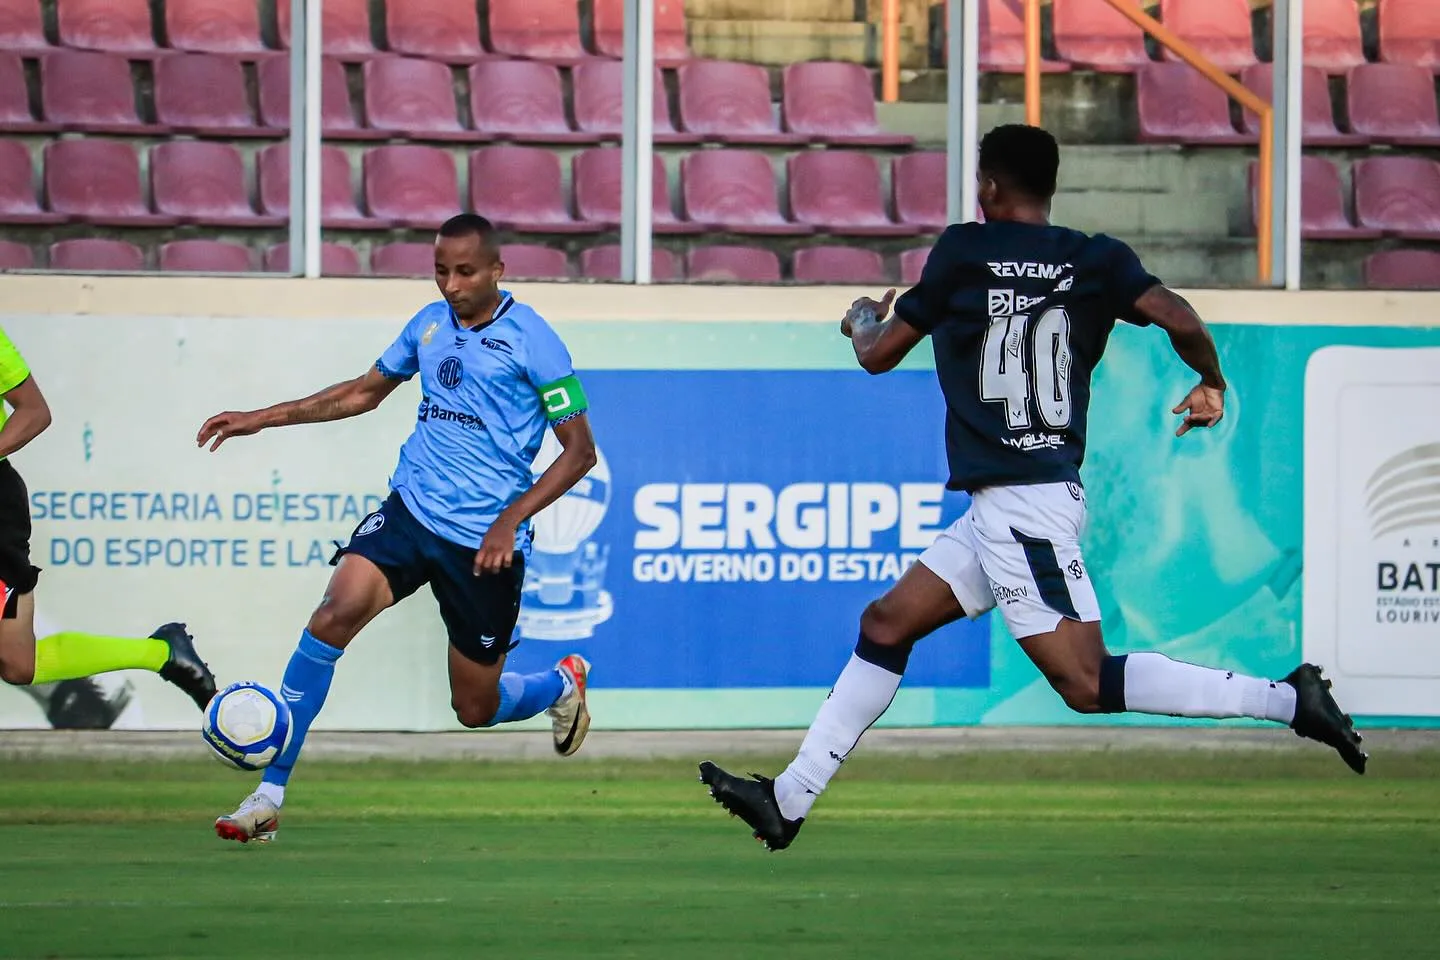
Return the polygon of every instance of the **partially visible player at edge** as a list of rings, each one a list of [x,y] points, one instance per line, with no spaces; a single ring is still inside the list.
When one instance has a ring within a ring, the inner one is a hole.
[[[590,725],[585,693],[589,664],[575,653],[561,659],[554,669],[530,675],[502,672],[519,612],[525,565],[533,534],[528,521],[584,477],[597,460],[585,397],[565,345],[541,316],[498,287],[505,270],[490,222],[469,213],[446,221],[435,240],[435,280],[444,298],[421,309],[366,373],[303,399],[245,413],[225,412],[210,418],[199,431],[197,444],[215,450],[229,437],[253,434],[268,427],[339,420],[372,411],[403,382],[419,373],[422,396],[415,428],[401,449],[386,502],[359,524],[334,561],[336,569],[282,676],[281,696],[291,705],[293,734],[289,746],[264,773],[257,791],[214,825],[223,839],[269,841],[275,836],[286,785],[331,683],[336,663],[351,640],[377,615],[429,582],[449,637],[448,665],[453,709],[460,723],[471,729],[526,719],[549,709],[557,752],[566,757],[579,749]],[[532,465],[549,425],[564,450],[532,485]]]
[[[979,148],[979,197],[986,222],[952,225],[938,238],[917,285],[895,301],[895,318],[887,320],[893,289],[881,301],[857,300],[840,324],[863,368],[874,375],[891,370],[928,334],[933,338],[937,375],[945,398],[949,486],[973,494],[968,513],[944,532],[886,594],[863,610],[858,643],[791,763],[776,779],[739,779],[706,760],[699,770],[714,799],[744,820],[772,852],[791,844],[813,804],[866,730],[885,712],[898,690],[913,644],[943,625],[999,607],[1014,638],[1070,708],[1081,713],[1137,713],[1206,718],[1252,717],[1287,724],[1299,735],[1330,745],[1359,774],[1367,761],[1349,717],[1339,710],[1318,667],[1304,663],[1277,683],[1179,661],[1151,651],[1112,656],[1103,642],[1097,598],[1079,552],[1087,505],[1078,472],[1083,458],[1090,380],[1116,319],[1163,329],[1178,356],[1201,380],[1172,412],[1184,415],[1176,436],[1221,422],[1226,386],[1213,339],[1190,305],[1147,272],[1128,245],[1104,235],[1091,236],[1048,223],[1059,163],[1056,140],[1040,128],[1009,124],[990,131]]]
[[[216,691],[214,676],[197,654],[184,624],[171,622],[160,627],[148,638],[121,638],[66,631],[36,639],[34,628],[34,595],[40,571],[30,563],[29,543],[32,527],[26,485],[8,458],[51,426],[51,412],[43,393],[18,350],[0,327],[0,679],[19,687],[60,682],[51,699],[67,696],[62,684],[113,671],[135,669],[154,671],[184,692],[203,710]]]

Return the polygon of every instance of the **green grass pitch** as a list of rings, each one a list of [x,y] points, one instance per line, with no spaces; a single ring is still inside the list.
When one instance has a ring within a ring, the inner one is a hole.
[[[214,838],[209,823],[240,800],[252,782],[207,761],[130,765],[101,761],[0,760],[0,957],[407,958],[840,958],[1096,958],[1100,960],[1419,958],[1440,952],[1440,753],[1372,758],[1372,774],[1356,778],[1326,749],[1259,753],[979,753],[936,760],[864,755],[861,747],[789,851],[768,855],[704,793],[689,762],[302,763],[275,844],[229,845]],[[750,760],[731,766],[774,773],[779,763]]]

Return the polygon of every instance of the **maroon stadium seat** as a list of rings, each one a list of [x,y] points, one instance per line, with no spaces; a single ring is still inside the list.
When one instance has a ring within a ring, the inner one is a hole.
[[[777,184],[771,162],[764,153],[742,150],[708,150],[687,155],[682,161],[682,193],[686,214],[691,221],[714,229],[741,234],[777,235],[800,235],[813,233],[812,227],[787,220],[780,211],[777,200]]]
[[[913,137],[881,133],[877,120],[873,87],[869,72],[859,64],[836,62],[808,62],[788,65],[783,73],[783,106],[786,129],[827,143],[884,146],[907,146],[914,143]]]
[[[680,118],[686,132],[698,135],[709,141],[756,144],[795,144],[807,142],[808,136],[782,132],[770,98],[770,81],[767,71],[758,65],[718,60],[696,60],[685,64],[678,70]]]
[[[251,204],[246,184],[244,160],[238,150],[230,144],[198,141],[171,141],[154,146],[150,153],[150,175],[156,210],[193,224],[244,228],[284,226],[285,218],[257,214]]]
[[[1440,5],[1433,0],[1379,0],[1378,9],[1379,31],[1379,53],[1381,61],[1421,66],[1440,71]]]
[[[183,54],[159,59],[154,65],[156,119],[180,132],[203,136],[246,137],[273,137],[283,134],[282,129],[257,126],[250,107],[243,67],[239,61],[228,57],[205,54]]]
[[[600,232],[601,224],[578,220],[572,216],[562,182],[560,158],[553,152],[542,148],[513,146],[493,146],[479,149],[471,154],[469,167],[471,204],[473,209],[502,228],[521,232],[574,233]]]
[[[1140,142],[1153,142],[1222,145],[1250,144],[1256,142],[1257,135],[1237,133],[1233,127],[1227,95],[1196,70],[1183,63],[1151,63],[1137,70],[1137,100]]]
[[[0,271],[25,270],[34,268],[35,263],[33,250],[27,245],[12,241],[0,240]]]
[[[252,56],[272,54],[262,43],[257,4],[244,0],[165,0],[164,4],[167,33],[170,47],[194,52],[223,53]]]
[[[1341,133],[1335,125],[1328,81],[1324,71],[1317,67],[1305,66],[1302,72],[1302,141],[1305,146],[1326,147],[1360,146],[1369,142],[1363,135]],[[1263,63],[1246,68],[1242,73],[1242,82],[1268,102],[1273,98],[1273,64]],[[1242,126],[1245,132],[1259,138],[1259,119],[1252,111],[1242,109]]]
[[[1304,239],[1325,240],[1362,240],[1379,239],[1381,231],[1354,226],[1346,214],[1344,207],[1344,189],[1338,169],[1327,159],[1315,156],[1301,156],[1301,234]],[[1251,204],[1252,223],[1259,221],[1258,180],[1258,165],[1252,161],[1248,168],[1248,181]]]
[[[1144,32],[1104,0],[1054,0],[1052,8],[1055,47],[1060,58],[1079,67],[1104,72],[1129,73],[1150,61],[1146,48]],[[1131,0],[1131,6],[1138,6],[1135,0]]]
[[[98,133],[139,134],[164,134],[167,128],[142,122],[138,115],[130,65],[123,55],[85,51],[57,50],[45,56],[41,62],[41,102],[45,121],[62,125],[71,130]]]
[[[411,139],[443,141],[472,141],[479,139],[459,122],[450,68],[441,62],[403,57],[385,57],[367,61],[363,66],[365,110],[369,126],[374,129],[396,131]]]
[[[239,244],[201,239],[192,239],[167,242],[159,248],[159,270],[169,272],[236,273],[254,271],[250,248]]]
[[[1234,73],[1257,62],[1252,34],[1250,6],[1246,0],[1160,0],[1161,18],[1165,26],[1192,45],[1212,64],[1224,71]],[[1180,62],[1178,57],[1166,50],[1163,54],[1168,61]]]
[[[590,57],[580,42],[578,4],[573,0],[489,0],[489,35],[492,48],[498,54],[529,59],[537,59],[562,64],[576,64]]]
[[[369,0],[323,0],[321,7],[321,38],[323,55],[349,62],[360,61],[378,54],[373,44],[369,16]],[[291,38],[291,3],[287,0],[275,0],[279,41],[282,48],[289,49]]]
[[[1440,251],[1412,249],[1401,249],[1374,253],[1363,262],[1364,285],[1370,288],[1391,289],[1440,290]]]
[[[866,153],[836,150],[804,152],[790,156],[787,161],[791,208],[797,220],[830,233],[859,236],[908,236],[919,232],[917,227],[892,221],[885,209],[879,167],[874,157]]]
[[[1355,0],[1304,0],[1304,62],[1307,67],[1315,67],[1325,72],[1338,74],[1365,62],[1358,14]]]
[[[364,192],[368,209],[373,216],[416,229],[435,229],[452,216],[461,211],[457,173],[451,156],[442,148],[417,145],[390,145],[373,148],[364,157]]]
[[[778,283],[781,279],[781,265],[776,251],[758,247],[734,245],[714,245],[692,249],[687,256],[687,274],[692,281]]]
[[[580,219],[603,224],[608,227],[618,227],[622,219],[621,203],[623,158],[621,148],[604,147],[584,151],[572,157],[572,181],[574,185],[577,214]],[[676,219],[671,204],[666,168],[659,154],[653,156],[652,173],[652,227],[655,233],[699,233],[704,231],[704,226]]]
[[[60,241],[51,245],[49,255],[51,269],[90,272],[130,272],[145,270],[144,255],[139,247],[131,243],[119,240],[92,238],[80,238]]]
[[[929,230],[941,230],[947,225],[947,155],[944,151],[915,152],[892,159],[891,175],[892,193],[896,215],[901,222]]]
[[[347,245],[322,241],[320,255],[321,276],[357,276],[362,274],[359,256],[355,249]],[[290,272],[290,250],[288,242],[282,242],[267,249],[265,255],[265,270],[271,272]]]
[[[1373,140],[1405,146],[1440,146],[1440,115],[1437,111],[1434,77],[1430,71],[1422,67],[1388,63],[1360,65],[1349,73],[1347,85],[1348,109],[1351,129]]]
[[[504,280],[564,280],[570,277],[569,262],[564,250],[535,244],[504,244],[501,249],[501,256],[505,266]]]
[[[321,214],[322,226],[329,229],[386,229],[391,225],[388,221],[364,216],[357,207],[351,182],[351,168],[344,151],[338,147],[326,145],[321,147]],[[288,143],[269,146],[257,155],[257,165],[261,211],[268,215],[288,218],[290,198],[290,147]]]
[[[19,54],[7,51],[0,51],[0,132],[15,133],[36,133],[53,132],[60,129],[58,125],[37,121],[31,112],[29,96],[23,67]]]
[[[59,43],[67,47],[148,56],[158,52],[152,29],[151,8],[147,0],[57,0],[56,7]]]
[[[497,137],[523,142],[572,143],[593,143],[601,138],[597,133],[578,132],[572,129],[566,117],[564,96],[559,69],[552,64],[521,60],[489,59],[473,64],[469,69],[471,115],[475,131],[484,138]]]
[[[885,283],[887,278],[883,260],[878,252],[862,248],[845,246],[816,246],[797,249],[793,258],[793,273],[795,281],[805,283],[843,284],[848,285]]]
[[[487,55],[481,47],[477,6],[474,0],[397,0],[385,4],[389,49],[395,53],[455,64],[467,64]]]
[[[371,250],[370,261],[372,275],[385,277],[432,277],[434,273],[434,247],[432,243],[398,242],[376,246]]]
[[[572,72],[576,124],[579,130],[609,139],[618,139],[623,125],[623,64],[612,60],[593,59],[576,66]],[[652,122],[654,141],[658,143],[697,143],[701,139],[694,134],[677,132],[671,117],[661,71],[657,68],[654,73]]]
[[[603,245],[582,250],[580,257],[581,276],[588,279],[607,281],[619,281],[621,274],[621,247],[617,245]],[[651,280],[657,282],[674,282],[683,279],[680,261],[670,250],[652,246],[651,269]]]
[[[676,65],[690,59],[691,53],[687,40],[684,0],[654,0],[654,23],[655,27],[654,50],[655,61],[662,65]],[[598,53],[606,57],[622,58],[624,51],[624,16],[625,0],[593,0],[593,24],[595,48]]]
[[[49,50],[49,44],[45,36],[39,0],[0,0],[0,50],[34,53]]]
[[[367,129],[358,125],[351,107],[344,66],[338,61],[329,58],[322,60],[321,78],[322,96],[322,133],[328,139],[367,140],[384,139],[389,136],[386,132]],[[290,125],[290,64],[286,58],[271,58],[258,63],[260,119],[265,126],[288,130]]]
[[[68,217],[42,210],[37,200],[34,171],[29,152],[24,144],[14,139],[0,139],[0,223],[11,224],[57,224],[67,221]]]
[[[1025,66],[1024,0],[980,0],[979,19],[980,32],[979,45],[979,69],[986,72],[1022,73]],[[1064,72],[1070,69],[1069,64],[1042,59],[1041,72]]]
[[[1356,218],[1361,225],[1410,239],[1440,240],[1440,163],[1420,157],[1381,156],[1359,160],[1353,168]]]
[[[919,282],[926,262],[932,249],[931,247],[922,247],[905,250],[901,253],[900,258],[901,280],[903,284],[913,286]]]
[[[47,144],[44,153],[44,177],[49,207],[54,211],[100,226],[173,226],[179,222],[177,217],[151,212],[143,198],[139,159],[131,145],[119,141],[95,139],[60,140]]]

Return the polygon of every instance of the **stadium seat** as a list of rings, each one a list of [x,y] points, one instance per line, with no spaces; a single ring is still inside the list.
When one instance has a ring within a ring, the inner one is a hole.
[[[239,244],[201,239],[165,242],[159,249],[159,270],[167,272],[236,273],[254,271],[250,248]]]
[[[474,141],[478,139],[473,132],[465,129],[459,121],[450,67],[441,62],[403,57],[385,57],[367,61],[363,66],[365,114],[372,129],[394,131],[410,139],[440,141]]]
[[[244,161],[238,150],[230,144],[198,141],[171,141],[156,145],[150,151],[150,176],[155,205],[159,212],[177,217],[189,224],[244,228],[278,227],[286,223],[285,217],[257,214],[251,204],[247,187]]]
[[[1352,130],[1373,140],[1404,146],[1440,147],[1440,114],[1437,110],[1434,75],[1423,67],[1387,63],[1359,65],[1349,73],[1347,83],[1348,111]]]
[[[487,55],[481,46],[477,6],[474,0],[393,0],[384,4],[389,49],[394,53],[454,64],[467,64]]]
[[[1335,125],[1328,80],[1323,70],[1317,67],[1305,66],[1302,72],[1302,145],[1313,147],[1330,147],[1363,146],[1368,142],[1367,138],[1358,134],[1341,133]],[[1246,68],[1241,75],[1242,82],[1268,102],[1273,98],[1273,64],[1262,63]],[[1260,126],[1258,116],[1248,110],[1242,109],[1242,129],[1258,139]]]
[[[854,236],[909,236],[920,232],[917,227],[892,221],[885,209],[879,168],[876,159],[868,153],[835,150],[800,153],[789,157],[787,163],[791,209],[797,220],[829,233]]]
[[[1061,59],[1081,68],[1103,72],[1132,73],[1138,67],[1151,62],[1145,44],[1145,33],[1103,0],[1054,0],[1052,8],[1054,41],[1057,53]],[[1139,6],[1132,0],[1131,6]]]
[[[781,279],[781,267],[778,255],[775,251],[759,247],[735,245],[713,245],[691,249],[687,255],[687,275],[693,281],[771,283],[779,283]]]
[[[623,158],[621,148],[606,147],[583,151],[572,158],[572,182],[574,186],[577,215],[582,220],[599,223],[611,228],[619,227],[622,217],[621,205]],[[657,154],[652,157],[652,230],[657,233],[699,233],[705,231],[702,225],[679,220],[672,209],[666,169],[661,157]]]
[[[574,67],[572,71],[576,125],[579,130],[609,139],[619,139],[623,123],[623,64],[612,60],[591,59]],[[654,141],[658,144],[699,143],[700,138],[694,134],[678,132],[671,118],[662,72],[657,68],[654,73],[652,123]]]
[[[382,277],[433,277],[435,260],[433,243],[398,242],[375,246],[371,251],[370,259],[371,273]]]
[[[59,125],[38,121],[31,112],[29,96],[23,67],[19,54],[7,51],[0,51],[0,132],[16,134],[54,132],[60,129]]]
[[[893,202],[897,217],[901,222],[932,231],[942,230],[947,224],[947,157],[944,151],[929,151],[907,154],[893,158],[891,166],[891,179]]]
[[[815,246],[796,249],[792,262],[794,281],[801,283],[842,284],[847,285],[886,283],[887,278],[882,255],[874,250],[845,246]]]
[[[321,77],[322,97],[322,133],[326,139],[357,140],[387,139],[388,133],[359,126],[351,106],[344,67],[338,60],[322,59]],[[285,130],[290,128],[290,64],[286,58],[270,58],[257,64],[260,116],[263,125]]]
[[[462,209],[455,165],[450,155],[442,148],[420,145],[388,145],[374,148],[366,153],[363,163],[365,201],[372,216],[415,229],[435,229]]]
[[[909,287],[918,283],[922,275],[924,266],[932,249],[931,247],[921,247],[904,250],[900,256],[901,282]]]
[[[501,256],[505,266],[504,280],[536,280],[541,281],[570,279],[570,271],[568,259],[564,250],[535,244],[504,244],[501,249]]]
[[[153,34],[150,4],[145,0],[58,0],[55,4],[59,43],[63,46],[78,49],[123,53],[130,56],[151,56],[159,53]]]
[[[1384,62],[1409,64],[1440,71],[1440,5],[1431,0],[1379,0],[1378,7],[1379,35],[1379,57]]]
[[[580,41],[578,5],[574,0],[489,0],[489,35],[492,48],[497,54],[527,59],[536,59],[564,65],[574,65],[590,58]]]
[[[27,245],[9,240],[0,240],[0,271],[26,270],[34,268],[35,262],[33,250]]]
[[[1142,66],[1137,72],[1138,139],[1143,142],[1219,145],[1242,145],[1256,142],[1258,135],[1236,132],[1232,123],[1228,96],[1198,71],[1183,63],[1153,63]]]
[[[600,140],[600,135],[592,132],[578,132],[572,129],[566,117],[564,97],[559,68],[551,64],[521,60],[489,59],[473,64],[469,69],[470,98],[472,121],[478,139],[504,138],[523,143],[592,143]]]
[[[678,70],[680,119],[684,130],[710,142],[773,145],[808,143],[808,136],[781,131],[770,97],[770,80],[765,68],[752,64],[714,60],[696,60],[685,64]]]
[[[55,270],[63,270],[89,272],[129,272],[145,270],[145,259],[142,250],[134,244],[118,240],[94,238],[80,238],[60,241],[51,245],[49,253],[50,267]]]
[[[1344,189],[1338,169],[1331,161],[1321,157],[1308,155],[1301,158],[1301,236],[1307,240],[1376,240],[1382,235],[1380,231],[1353,225],[1344,209]],[[1258,163],[1250,162],[1247,177],[1251,207],[1252,223],[1259,223]]]
[[[559,157],[553,152],[542,148],[514,146],[493,146],[479,149],[471,154],[469,167],[471,207],[501,228],[524,232],[563,233],[598,233],[603,225],[576,219],[571,215],[568,200],[562,182],[562,171]]]
[[[770,235],[802,235],[812,233],[814,228],[787,220],[781,213],[777,201],[777,185],[770,159],[761,152],[741,150],[706,150],[683,157],[681,184],[685,212],[690,221],[703,224],[712,229],[741,234]]]
[[[1374,253],[1365,260],[1362,268],[1365,286],[1374,289],[1395,289],[1440,290],[1440,251],[1413,249],[1401,249]]]
[[[165,126],[144,123],[138,115],[130,64],[122,55],[87,51],[57,50],[41,59],[41,102],[44,119],[72,131],[120,134],[164,134],[168,130]]]
[[[69,218],[63,215],[45,211],[40,207],[36,194],[34,170],[28,148],[17,139],[0,139],[0,223],[35,225],[65,223]]]
[[[100,226],[174,226],[180,221],[177,217],[151,212],[143,197],[138,155],[130,145],[120,141],[96,139],[78,139],[52,142],[46,145],[44,153],[44,178],[49,207],[54,211]]]
[[[873,85],[869,72],[860,64],[836,62],[807,62],[788,65],[783,72],[783,109],[786,129],[824,143],[896,147],[913,145],[914,137],[882,133],[877,122]]]
[[[154,95],[157,120],[179,132],[195,135],[235,138],[248,137],[275,137],[283,134],[283,129],[257,126],[250,107],[243,67],[239,61],[228,57],[206,54],[180,54],[159,59],[154,65]]]
[[[1022,73],[1025,66],[1024,0],[980,0],[979,15],[979,67],[982,72]],[[1041,70],[1047,73],[1070,71],[1070,64],[1042,59]],[[942,7],[942,16],[946,15],[946,8]],[[944,48],[948,57],[948,45]]]
[[[362,272],[358,253],[352,246],[322,241],[320,253],[320,266],[322,276],[344,277],[349,276],[360,276]],[[268,248],[265,253],[264,266],[267,272],[290,272],[290,248],[288,242],[283,242]],[[433,266],[426,274],[433,272]]]
[[[40,0],[0,0],[0,50],[12,51],[33,54],[49,50],[50,46],[44,32]]]
[[[1212,64],[1225,72],[1235,73],[1257,62],[1252,34],[1250,4],[1245,0],[1160,0],[1160,18],[1166,27],[1193,46]],[[1182,62],[1172,53],[1164,49],[1163,55],[1167,61]]]
[[[1353,169],[1356,217],[1360,225],[1381,230],[1403,238],[1429,241],[1440,240],[1440,163],[1420,157],[1381,156],[1358,160]]]
[[[621,247],[617,245],[603,245],[582,250],[580,257],[580,268],[582,277],[593,280],[618,281],[621,275]],[[680,261],[670,250],[652,246],[651,269],[651,279],[655,282],[674,282],[683,279]]]
[[[1317,68],[1327,73],[1340,74],[1365,62],[1358,12],[1355,0],[1304,0],[1303,51],[1305,66]]]
[[[351,168],[347,157],[342,148],[326,145],[321,148],[321,219],[323,228],[358,230],[386,229],[391,225],[388,221],[365,216],[357,207],[351,181]],[[282,143],[267,147],[256,156],[261,213],[288,219],[290,207],[290,144]]]
[[[184,51],[243,55],[248,58],[274,54],[262,43],[257,3],[247,0],[164,0],[166,30],[170,47]]]
[[[347,62],[362,61],[378,54],[373,44],[369,16],[369,0],[323,0],[321,7],[321,33],[322,55]],[[278,34],[281,48],[289,50],[291,39],[291,0],[275,0]]]
[[[654,56],[656,63],[665,66],[674,66],[689,60],[692,55],[688,44],[684,0],[654,0]],[[625,0],[593,0],[593,24],[595,48],[600,55],[620,59],[624,52],[624,16]]]

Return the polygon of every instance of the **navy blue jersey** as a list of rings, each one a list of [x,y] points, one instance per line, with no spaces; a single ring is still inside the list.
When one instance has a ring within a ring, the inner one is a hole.
[[[947,408],[946,439],[951,488],[972,491],[989,486],[1077,482],[1083,459],[1091,375],[1100,360],[1116,318],[1144,326],[1133,307],[1140,295],[1160,281],[1146,271],[1129,245],[1105,235],[1092,236],[1067,228],[1004,221],[952,225],[942,234],[929,256],[919,283],[896,300],[896,316],[932,338],[937,372]]]

